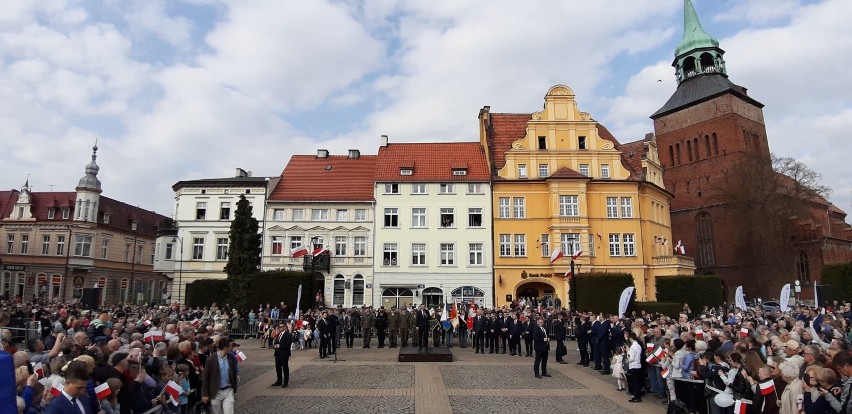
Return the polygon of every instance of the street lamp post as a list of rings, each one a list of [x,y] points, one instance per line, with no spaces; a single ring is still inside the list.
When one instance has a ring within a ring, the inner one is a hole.
[[[182,272],[183,250],[183,237],[173,237],[172,242],[179,242],[179,257],[178,280],[178,286],[177,299],[180,306],[183,306],[184,299],[182,296]]]

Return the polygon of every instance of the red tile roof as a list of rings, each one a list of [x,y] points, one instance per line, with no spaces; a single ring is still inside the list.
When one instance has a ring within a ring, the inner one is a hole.
[[[645,156],[645,144],[648,140],[647,136],[645,139],[640,140],[616,146],[616,149],[620,151],[622,164],[630,173],[630,180],[641,180],[643,172],[642,160]]]
[[[590,178],[572,169],[565,167],[561,168],[549,177],[547,178],[579,178],[588,179]]]
[[[358,159],[345,156],[329,156],[325,158],[318,158],[312,155],[293,155],[282,173],[282,178],[267,199],[274,201],[373,201],[374,178],[377,157],[373,155],[361,155]]]
[[[16,193],[17,195],[17,190],[11,190],[7,191],[0,191],[0,220],[7,217],[11,214],[11,210],[17,198]]]
[[[491,178],[483,148],[479,142],[436,142],[432,143],[391,143],[379,149],[375,178],[376,182],[457,182],[461,181],[474,182],[489,182]],[[413,175],[404,176],[400,175],[400,167],[412,167],[413,163]],[[467,175],[453,175],[453,169],[467,168]]]

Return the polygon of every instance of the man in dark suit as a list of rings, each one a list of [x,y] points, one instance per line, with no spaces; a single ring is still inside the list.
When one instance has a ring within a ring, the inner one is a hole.
[[[544,318],[539,318],[536,323],[538,325],[532,329],[532,334],[535,352],[534,369],[535,377],[540,379],[543,377],[551,377],[551,375],[547,373],[547,363],[549,347],[549,338],[544,326]]]
[[[535,326],[535,323],[529,318],[525,318],[522,324],[522,335],[525,346],[525,357],[533,357],[533,352],[532,330]]]
[[[346,346],[348,348],[353,348],[354,338],[355,323],[350,311],[347,311],[343,318],[342,327],[345,336]]]
[[[320,359],[327,358],[330,344],[329,343],[331,335],[331,327],[329,322],[327,319],[328,315],[326,311],[322,311],[321,317],[316,323],[316,328],[319,332],[319,338],[320,340],[319,349]]]
[[[564,314],[561,312],[557,313],[557,319],[553,323],[553,329],[554,339],[556,342],[555,359],[557,363],[564,364],[568,364],[562,358],[567,352],[564,342],[565,338],[566,330],[565,332],[564,318],[563,320]]]
[[[498,329],[500,344],[502,347],[502,354],[506,353],[508,334],[509,329],[507,325],[510,321],[508,311],[503,311],[502,315],[498,315]]]
[[[512,351],[512,355],[522,356],[521,347],[521,338],[523,334],[523,325],[519,318],[519,314],[516,312],[513,316],[513,327],[510,338],[510,343]]]
[[[478,309],[475,318],[474,316],[473,326],[472,330],[475,353],[484,353],[485,345],[485,340],[486,320],[481,309]]]
[[[291,347],[293,340],[292,325],[288,322],[283,330],[276,338],[273,343],[275,362],[275,366],[277,378],[276,382],[271,385],[273,386],[280,386],[287,389],[289,380],[289,359],[291,355]]]
[[[576,364],[578,365],[589,366],[589,353],[588,349],[589,343],[589,336],[591,332],[591,325],[587,316],[583,315],[580,318],[580,322],[577,331],[577,339],[581,360]]]
[[[418,345],[418,351],[421,351],[425,348],[428,352],[429,333],[430,335],[429,322],[429,314],[426,308],[425,304],[421,304],[416,316],[416,326]]]
[[[486,324],[486,337],[488,341],[489,351],[489,355],[499,351],[498,341],[500,328],[499,323],[496,312],[492,312],[489,317]]]
[[[598,358],[598,354],[600,357],[600,363],[602,363],[602,368],[601,375],[611,375],[610,366],[610,330],[612,326],[608,318],[602,321],[598,333],[598,347],[596,355],[596,365],[599,363]]]
[[[591,324],[590,343],[591,354],[591,358],[594,362],[594,370],[601,370],[602,368],[599,352],[598,343],[598,335],[600,330],[601,322],[599,317],[593,315],[594,320]]]
[[[65,370],[66,377],[65,384],[60,395],[56,396],[47,406],[44,412],[47,414],[64,414],[68,413],[79,414],[94,414],[92,410],[92,405],[87,393],[87,382],[89,378],[86,363],[82,361],[72,361]]]
[[[330,313],[327,319],[329,326],[330,332],[330,339],[327,345],[327,354],[335,354],[336,350],[339,346],[340,320],[339,314],[340,310],[339,309]]]

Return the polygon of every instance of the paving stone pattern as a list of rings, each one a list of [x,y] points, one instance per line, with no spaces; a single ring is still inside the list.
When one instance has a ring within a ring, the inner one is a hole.
[[[240,381],[240,385],[243,385],[253,380],[259,376],[274,369],[274,366],[267,365],[263,364],[240,364],[239,369]]]
[[[441,365],[442,376],[447,389],[457,388],[466,389],[472,388],[483,389],[582,389],[586,387],[555,369],[548,370],[552,377],[540,379],[535,379],[531,364],[528,366],[509,365],[505,366],[489,365]]]
[[[328,414],[332,413],[337,414],[361,413],[368,414],[390,413],[397,414],[414,414],[414,397],[324,397],[290,396],[281,397],[275,396],[258,396],[239,406],[238,412],[243,413],[262,414],[271,413]]]
[[[328,364],[326,365],[307,365],[290,373],[290,388],[327,389],[378,389],[411,388],[414,382],[414,366],[372,365],[365,365],[355,366],[339,364]]]
[[[490,397],[450,396],[450,402],[454,413],[488,413],[492,414],[509,413],[515,414],[522,413],[571,413],[594,414],[610,414],[614,413],[625,414],[631,413],[622,407],[607,399],[596,396],[548,397]]]

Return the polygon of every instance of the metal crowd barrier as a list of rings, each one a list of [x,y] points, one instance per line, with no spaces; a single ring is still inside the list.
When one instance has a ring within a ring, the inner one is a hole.
[[[3,329],[8,329],[11,334],[11,341],[14,342],[26,343],[31,339],[40,338],[41,334],[41,326],[39,321],[23,320],[17,319],[19,320],[12,320],[9,326],[4,327]]]

